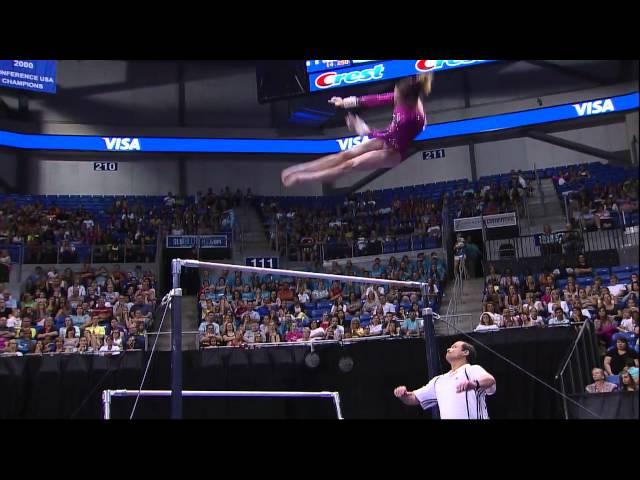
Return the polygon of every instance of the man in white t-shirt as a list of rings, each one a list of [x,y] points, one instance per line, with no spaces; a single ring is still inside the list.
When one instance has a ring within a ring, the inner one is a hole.
[[[432,378],[427,385],[411,392],[404,386],[397,387],[394,391],[394,395],[407,405],[419,405],[426,409],[438,406],[440,410],[440,418],[445,419],[488,419],[486,403],[486,395],[493,395],[496,390],[496,383],[495,378],[479,365],[471,365],[476,356],[475,347],[465,342],[457,341],[447,350],[446,359],[452,368],[449,372]]]
[[[618,278],[615,274],[610,277],[610,285],[606,287],[609,291],[612,297],[614,297],[614,301],[619,299],[626,291],[626,287],[624,284],[618,283]]]
[[[396,313],[396,305],[388,301],[388,298],[384,295],[380,295],[380,302],[382,306],[383,314],[384,316],[388,313]]]

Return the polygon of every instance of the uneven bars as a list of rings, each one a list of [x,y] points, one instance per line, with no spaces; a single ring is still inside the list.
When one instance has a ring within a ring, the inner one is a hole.
[[[366,277],[360,277],[321,273],[313,272],[304,272],[292,270],[276,269],[229,264],[206,262],[195,260],[174,259],[174,261],[179,262],[181,266],[196,268],[206,267],[260,273],[280,274],[303,278],[315,278],[376,284],[385,285],[392,285],[410,287],[424,288],[429,284],[421,282],[391,280]]]
[[[327,391],[315,392],[281,391],[209,391],[205,390],[201,391],[182,390],[182,397],[256,397],[279,398],[332,398],[334,402],[338,419],[343,419],[341,411],[339,392],[331,392]],[[115,390],[104,390],[102,395],[104,419],[110,419],[111,413],[111,397],[117,397],[145,396],[154,397],[171,397],[173,392],[170,390],[136,390],[119,389]]]

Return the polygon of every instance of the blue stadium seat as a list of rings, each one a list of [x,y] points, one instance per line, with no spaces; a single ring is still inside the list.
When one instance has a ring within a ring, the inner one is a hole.
[[[395,241],[385,241],[383,245],[383,253],[394,253],[396,252],[396,248]]]
[[[638,268],[637,266],[629,265],[623,265],[619,266],[611,267],[611,274],[615,273],[617,274],[623,272],[627,272],[631,273],[635,268],[636,272]]]
[[[589,276],[590,277],[578,277],[576,281],[576,282],[579,287],[583,287],[590,286],[593,282],[593,278]]]
[[[410,242],[409,240],[401,239],[396,242],[396,252],[402,252],[409,251],[410,249]]]

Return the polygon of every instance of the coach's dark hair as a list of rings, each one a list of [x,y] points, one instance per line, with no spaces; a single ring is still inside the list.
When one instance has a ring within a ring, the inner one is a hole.
[[[477,353],[475,347],[467,342],[463,342],[461,350],[464,351],[468,351],[467,361],[470,365],[471,364],[475,363],[477,357]]]

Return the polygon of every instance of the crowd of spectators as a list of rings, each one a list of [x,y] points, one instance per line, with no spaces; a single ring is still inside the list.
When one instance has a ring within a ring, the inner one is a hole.
[[[273,343],[319,340],[334,340],[385,335],[396,336],[419,336],[422,328],[422,308],[430,307],[437,313],[445,277],[445,266],[434,251],[430,257],[420,253],[414,261],[405,256],[399,261],[393,256],[385,266],[377,258],[369,268],[358,267],[348,260],[343,266],[334,261],[327,273],[389,279],[425,281],[429,283],[426,299],[419,290],[344,282],[282,277],[270,274],[246,274],[233,270],[216,271],[202,270],[198,305],[201,321],[199,328],[201,347],[230,346],[268,342]]]
[[[493,265],[489,265],[489,271],[485,278],[485,286],[481,317],[475,331],[495,331],[506,328],[580,325],[588,319],[593,321],[602,360],[602,369],[606,375],[613,376],[629,372],[637,384],[640,326],[638,268],[625,277],[626,281],[620,281],[616,273],[608,274],[609,268],[595,269],[590,266],[584,254],[579,254],[576,260],[568,265],[565,256],[560,257],[559,265],[554,268],[548,267],[540,274],[514,275],[508,267],[502,272],[497,272]],[[594,382],[598,378],[596,387],[599,392],[608,387],[600,382],[600,374],[594,371]],[[603,277],[596,271],[601,270]]]
[[[174,196],[171,191],[163,200],[163,204],[166,209],[170,209],[166,218],[164,226],[172,235],[204,235],[231,231],[235,220],[234,208],[254,201],[250,187],[245,194],[238,188],[235,193],[227,186],[216,195],[210,187],[205,194],[199,190],[194,198],[189,197],[183,198]]]
[[[156,299],[156,280],[152,272],[143,272],[142,267],[137,266],[130,271],[122,271],[119,265],[113,265],[111,272],[105,267],[94,268],[85,263],[81,270],[74,272],[68,268],[61,272],[54,268],[46,272],[39,265],[27,279],[24,292],[19,298],[13,298],[9,290],[4,289],[0,301],[0,351],[4,355],[19,355],[35,353],[84,353],[101,352],[108,355],[115,354],[123,350],[143,350],[146,343],[145,332],[154,322]]]
[[[621,179],[630,176],[617,171],[614,167],[609,167],[596,163],[561,170],[552,177],[559,192],[567,196],[568,217],[574,226],[586,231],[616,228],[623,223],[623,213],[625,223],[637,223],[632,218],[632,214],[637,214],[639,210],[637,173],[629,178]]]
[[[179,197],[170,192],[164,197],[113,197],[111,204],[104,207],[97,207],[90,202],[74,201],[73,197],[60,201],[61,205],[48,201],[44,203],[44,197],[35,197],[29,204],[18,204],[12,197],[4,197],[0,202],[0,246],[24,245],[24,263],[71,263],[150,262],[155,260],[157,237],[161,231],[178,235],[185,234],[207,234],[231,231],[234,220],[233,207],[252,197],[250,189],[244,194],[238,190],[234,195],[227,186],[218,196],[210,189],[204,196],[200,191],[196,197]],[[1,279],[6,281],[5,270],[0,270]]]
[[[282,256],[288,252],[290,260],[309,261],[388,253],[384,246],[390,242],[406,240],[405,247],[398,246],[398,252],[411,249],[410,238],[426,248],[441,247],[443,215],[444,207],[455,218],[511,212],[522,207],[522,199],[531,193],[530,185],[519,172],[512,171],[508,179],[482,179],[478,182],[459,181],[437,195],[406,194],[401,195],[388,191],[376,192],[370,191],[337,198],[329,205],[314,205],[291,198],[260,198],[256,205],[265,224],[273,249],[277,249]],[[321,248],[325,249],[323,258]]]
[[[0,204],[0,244],[24,245],[25,249],[25,263],[74,263],[79,262],[79,254],[85,251],[83,247],[94,246],[93,257],[95,263],[124,261],[124,250],[127,249],[127,261],[149,261],[155,254],[156,237],[162,221],[163,210],[158,206],[147,210],[140,204],[123,198],[114,200],[112,206],[101,213],[88,211],[80,205],[76,208],[65,208],[53,205],[46,206],[38,201],[25,205],[17,205],[15,201],[8,199]],[[85,254],[82,259],[89,260]]]

